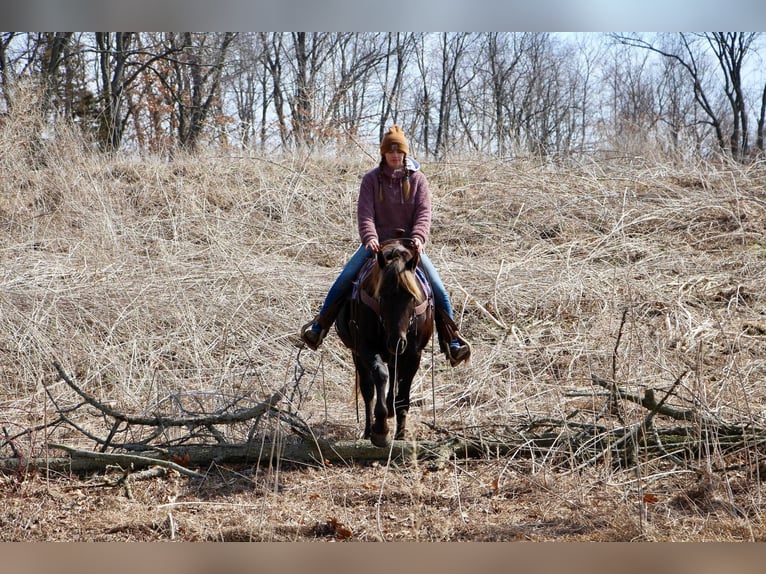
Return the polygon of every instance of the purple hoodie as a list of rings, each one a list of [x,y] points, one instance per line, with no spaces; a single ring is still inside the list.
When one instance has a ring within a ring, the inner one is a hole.
[[[383,194],[382,201],[379,195],[378,172],[381,168],[377,167],[364,175],[360,188],[357,210],[359,236],[363,245],[375,238],[380,242],[397,236],[397,229],[403,229],[405,237],[418,238],[425,245],[430,234],[431,216],[431,198],[427,178],[419,169],[419,163],[407,157],[406,165],[410,175],[410,197],[405,201],[403,194],[404,170],[400,169],[395,172],[387,166],[383,167],[381,175]]]

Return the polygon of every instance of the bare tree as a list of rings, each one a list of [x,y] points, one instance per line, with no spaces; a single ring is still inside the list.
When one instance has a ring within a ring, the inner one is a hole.
[[[402,86],[406,65],[406,55],[415,49],[415,35],[397,32],[387,34],[387,50],[383,81],[383,92],[381,100],[381,106],[378,138],[382,139],[390,118],[392,123],[400,122],[398,115],[397,102],[402,92]]]
[[[53,98],[55,98],[61,87],[61,77],[59,72],[64,61],[67,56],[67,48],[74,33],[68,32],[65,33],[59,32],[53,33],[41,33],[37,39],[42,49],[40,60],[41,70],[41,79],[46,94],[43,101],[43,107],[51,106]]]
[[[106,32],[97,32],[95,35],[98,52],[104,111],[101,116],[100,141],[102,149],[111,150],[116,150],[120,144],[124,127],[124,120],[122,116],[124,80],[128,52],[133,37],[132,33],[117,32],[113,34]]]
[[[527,150],[537,155],[549,155],[561,150],[563,141],[567,139],[567,119],[573,106],[569,98],[568,85],[571,81],[567,76],[566,60],[571,56],[566,52],[561,50],[557,41],[550,33],[535,33],[532,37],[525,52],[525,57],[529,70],[527,74],[529,80],[523,106],[523,125],[525,146]]]
[[[334,142],[341,144],[363,130],[381,134],[391,123],[401,123],[427,156],[445,156],[448,151],[469,150],[506,155],[520,149],[535,154],[568,153],[604,138],[618,147],[630,142],[669,153],[706,152],[713,147],[741,160],[748,157],[751,145],[762,151],[766,129],[766,89],[754,91],[746,72],[758,53],[759,33],[721,33],[638,35],[610,35],[617,45],[608,46],[599,35],[573,38],[543,33],[331,33],[289,32],[240,34],[228,33],[0,33],[0,87],[6,110],[10,111],[16,79],[28,77],[40,86],[46,122],[70,117],[106,151],[131,145],[156,152],[178,146],[192,151],[208,133],[226,146],[227,122],[236,122],[236,139],[243,147],[273,141],[282,151]],[[606,72],[596,85],[597,66]],[[598,108],[598,98],[609,105]]]
[[[658,120],[655,96],[655,87],[658,82],[647,53],[641,53],[624,46],[618,46],[612,51],[613,59],[610,64],[604,68],[604,83],[608,88],[609,116],[607,137],[613,142],[613,146],[619,148],[634,146],[638,148],[645,147]]]
[[[472,150],[477,150],[478,146],[474,137],[474,132],[476,124],[472,111],[475,102],[470,95],[474,90],[470,88],[476,84],[477,74],[477,66],[476,61],[481,57],[480,44],[477,40],[479,36],[478,34],[469,34],[466,38],[462,59],[462,65],[458,66],[452,77],[452,90],[454,94],[455,112],[460,130],[455,136],[452,145],[457,145],[462,148],[466,147]],[[476,86],[476,92],[481,91],[481,86]]]
[[[617,40],[626,45],[651,51],[676,62],[684,69],[691,84],[695,100],[703,111],[713,131],[720,151],[728,151],[733,158],[742,159],[748,151],[747,117],[742,72],[746,57],[752,50],[757,33],[712,33],[696,34],[678,33],[675,37],[676,42],[665,45],[648,41],[638,36],[614,35]],[[728,114],[723,112],[716,104],[714,93],[715,88],[707,81],[708,68],[704,46],[710,49],[715,57],[723,78],[723,91],[728,103]],[[724,135],[728,125],[730,128],[729,136]]]
[[[41,111],[43,116],[60,105],[67,105],[66,73],[62,72],[65,61],[77,52],[70,45],[74,34],[70,32],[48,32],[32,33],[4,32],[0,38],[0,60],[3,95],[6,103],[9,107],[13,104],[12,83],[24,76],[34,80],[41,89]]]
[[[701,123],[698,116],[700,110],[695,101],[693,93],[687,89],[687,82],[685,76],[685,71],[676,60],[663,58],[661,68],[655,89],[658,120],[658,144],[664,147],[666,153],[678,156],[683,156],[689,153],[699,153],[705,140],[705,134],[700,131]]]
[[[300,146],[310,141],[310,124],[312,117],[312,93],[314,89],[315,68],[318,52],[317,48],[321,41],[316,35],[303,32],[297,32],[292,35],[294,54],[295,76],[295,91],[288,100],[291,106],[293,131],[296,143]]]
[[[463,59],[467,51],[470,34],[463,32],[457,33],[444,33],[440,35],[440,93],[438,110],[437,114],[438,118],[437,129],[434,145],[434,153],[438,156],[444,154],[449,145],[451,137],[453,106],[457,100],[456,85],[455,80],[459,67],[463,65]]]
[[[264,62],[271,77],[271,97],[277,121],[281,144],[283,148],[287,147],[289,135],[288,130],[285,107],[285,100],[282,59],[283,49],[283,35],[280,33],[260,33],[260,40],[262,45]],[[264,109],[264,118],[267,111],[268,110]]]
[[[729,32],[714,32],[704,34],[715,55],[724,78],[724,91],[730,108],[731,118],[731,132],[729,138],[730,151],[733,157],[741,159],[749,154],[748,128],[748,117],[743,84],[743,68],[746,56],[750,53],[754,42],[759,33]]]
[[[267,135],[266,120],[267,110],[272,98],[269,90],[268,73],[265,61],[263,46],[257,34],[251,33],[241,33],[234,42],[226,76],[226,83],[231,93],[236,109],[238,138],[241,146],[246,148],[258,140],[260,147],[264,149]]]
[[[480,121],[482,114],[491,118],[484,133],[488,141],[480,146],[468,139],[473,148],[504,155],[516,150],[525,150],[534,154],[568,153],[574,139],[584,140],[584,99],[587,94],[591,72],[588,68],[583,69],[581,61],[582,48],[559,42],[550,34],[525,32],[521,33],[493,33],[482,36],[480,57],[474,66],[481,71],[476,78],[471,78],[470,90],[465,86],[459,87],[459,93],[483,94],[484,101],[474,103],[474,114],[463,125],[464,132]]]
[[[598,36],[587,34],[581,34],[574,41],[577,47],[577,53],[572,59],[576,61],[572,67],[573,78],[569,85],[571,108],[569,133],[571,137],[568,146],[568,152],[584,152],[591,141],[594,126],[599,119],[595,105],[599,88],[596,78],[596,69],[598,64],[604,57],[603,43]]]
[[[414,112],[410,121],[409,133],[417,134],[423,143],[425,155],[429,155],[431,151],[430,142],[431,120],[431,108],[432,102],[430,80],[430,68],[426,45],[427,34],[418,34],[414,43],[414,49],[418,71],[418,84],[417,91],[413,96],[414,102],[413,106]]]
[[[756,147],[760,152],[764,152],[764,130],[766,122],[766,83],[761,96],[760,108],[757,125],[756,142]]]
[[[493,141],[498,154],[505,156],[520,138],[520,125],[518,121],[522,114],[519,109],[524,98],[525,87],[533,80],[528,76],[529,68],[525,59],[533,37],[532,33],[491,33],[485,38],[485,64],[487,76],[482,81],[490,86],[489,96],[491,99],[487,108],[493,111]]]
[[[96,51],[98,59],[98,70],[97,83],[99,87],[98,99],[100,108],[98,112],[99,122],[97,137],[101,150],[114,151],[120,148],[125,130],[133,110],[128,104],[126,94],[150,67],[158,60],[170,58],[174,53],[172,48],[160,44],[140,45],[140,34],[132,32],[95,32]]]
[[[373,33],[345,34],[342,42],[346,47],[338,51],[342,61],[334,66],[341,71],[340,80],[335,83],[333,100],[335,108],[333,112],[334,121],[344,124],[348,135],[355,136],[366,127],[365,123],[372,117],[379,102],[397,101],[401,83],[395,83],[390,92],[384,88],[382,94],[374,80],[378,77],[379,67],[392,56],[388,42],[389,34]],[[386,97],[390,94],[391,98]]]
[[[39,33],[27,35],[27,44],[24,54],[25,64],[21,65],[23,70],[29,70],[31,78],[37,81],[40,88],[39,112],[42,121],[29,125],[29,146],[31,163],[35,166],[46,162],[46,156],[41,154],[42,132],[45,123],[54,118],[59,106],[63,108],[70,107],[73,91],[67,87],[71,85],[72,67],[62,73],[64,63],[71,54],[70,43],[74,33]]]
[[[186,31],[177,38],[171,35],[171,46],[179,48],[183,55],[181,59],[176,61],[175,67],[178,91],[176,100],[178,119],[178,133],[180,146],[189,150],[196,149],[199,137],[216,98],[220,97],[219,90],[226,53],[235,35],[234,33],[214,34],[195,34]]]
[[[489,33],[486,39],[486,62],[488,77],[486,81],[490,84],[491,108],[494,114],[494,137],[497,148],[497,153],[502,156],[507,155],[510,142],[510,133],[509,102],[513,97],[515,91],[514,78],[518,78],[516,71],[520,63],[520,51],[512,49],[515,37],[512,33]]]
[[[352,135],[358,131],[360,122],[365,115],[365,107],[370,81],[375,70],[387,57],[387,52],[379,34],[366,34],[342,33],[337,35],[333,44],[335,48],[328,56],[330,69],[324,71],[327,81],[323,82],[325,95],[322,103],[323,111],[317,110],[319,118],[319,134],[324,142],[334,138],[342,142],[348,133]],[[383,101],[388,98],[384,94]],[[339,133],[339,127],[344,133]]]
[[[0,35],[0,89],[2,92],[6,110],[10,109],[12,105],[13,83],[15,80],[15,75],[14,70],[9,58],[9,49],[12,43],[19,33],[15,32],[2,32]]]
[[[297,32],[291,34],[293,51],[291,61],[294,66],[294,90],[288,100],[291,109],[294,140],[297,146],[301,147],[312,144],[314,140],[316,123],[313,106],[316,93],[319,89],[318,78],[323,65],[337,44],[337,36],[329,33],[317,33]]]

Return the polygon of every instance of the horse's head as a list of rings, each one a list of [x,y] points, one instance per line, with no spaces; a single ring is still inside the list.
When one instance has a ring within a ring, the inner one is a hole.
[[[419,262],[419,253],[413,242],[408,239],[398,239],[385,243],[377,255],[379,270],[379,278],[376,290],[376,294],[380,304],[380,315],[385,332],[386,346],[391,354],[402,354],[407,347],[407,333],[414,316],[415,307],[423,296],[415,271]]]

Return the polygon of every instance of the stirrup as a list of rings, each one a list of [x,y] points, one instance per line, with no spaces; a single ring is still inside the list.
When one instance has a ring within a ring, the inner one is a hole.
[[[312,329],[311,328],[316,321],[316,318],[303,325],[300,332],[300,338],[302,342],[312,350],[316,351],[323,341],[328,331],[326,329],[322,329],[318,332]],[[314,338],[314,334],[316,334],[316,338]]]
[[[455,337],[461,345],[459,348],[453,351],[452,347],[450,345],[446,345],[447,349],[446,354],[451,366],[454,367],[463,362],[469,361],[471,356],[471,348],[469,343],[458,333],[456,333]]]

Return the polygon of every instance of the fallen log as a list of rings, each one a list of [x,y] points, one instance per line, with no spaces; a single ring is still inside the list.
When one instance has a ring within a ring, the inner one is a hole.
[[[310,440],[281,441],[277,444],[269,440],[245,444],[196,444],[146,450],[138,454],[92,452],[57,444],[48,446],[68,451],[68,457],[41,457],[23,458],[13,457],[0,459],[0,472],[42,470],[76,474],[102,471],[108,466],[130,467],[136,470],[153,466],[167,467],[194,478],[204,478],[204,470],[214,465],[263,464],[278,460],[283,464],[293,463],[326,465],[394,461],[429,461],[437,466],[456,458],[476,458],[528,453],[531,449],[543,453],[555,440],[551,437],[491,441],[466,438],[451,438],[439,441],[393,441],[391,448],[376,447],[367,440],[352,440],[344,441]]]
[[[204,479],[208,468],[218,465],[265,465],[278,460],[280,464],[323,465],[352,465],[361,463],[393,461],[403,463],[418,461],[440,468],[451,460],[486,459],[501,457],[521,458],[544,457],[552,464],[570,467],[586,466],[609,457],[614,463],[632,465],[636,460],[665,457],[679,464],[694,461],[714,444],[722,452],[734,452],[744,448],[759,448],[766,440],[766,434],[759,434],[743,427],[727,428],[725,434],[716,429],[702,430],[679,427],[663,429],[652,427],[650,432],[637,432],[635,427],[623,427],[608,432],[584,433],[582,427],[566,428],[563,420],[563,427],[556,431],[534,436],[519,432],[493,438],[453,437],[442,440],[416,441],[394,441],[390,448],[375,447],[367,440],[330,441],[321,439],[307,440],[300,438],[275,442],[268,440],[242,444],[200,444],[155,448],[135,453],[106,453],[80,450],[62,445],[48,445],[68,451],[68,456],[25,458],[13,457],[0,459],[0,472],[23,472],[47,470],[62,473],[83,474],[100,472],[115,466],[136,471],[156,466],[172,469],[193,479]]]

